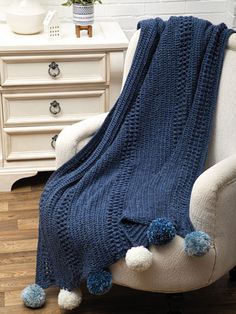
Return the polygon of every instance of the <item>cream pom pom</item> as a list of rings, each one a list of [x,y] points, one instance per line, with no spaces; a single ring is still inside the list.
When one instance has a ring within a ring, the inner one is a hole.
[[[71,310],[79,306],[82,301],[82,295],[81,290],[68,291],[68,290],[61,289],[59,294],[58,297],[58,305],[63,309],[67,310]]]
[[[133,271],[142,272],[148,269],[152,264],[152,253],[146,248],[142,246],[138,246],[140,247],[133,247],[127,251],[125,259],[127,267]]]

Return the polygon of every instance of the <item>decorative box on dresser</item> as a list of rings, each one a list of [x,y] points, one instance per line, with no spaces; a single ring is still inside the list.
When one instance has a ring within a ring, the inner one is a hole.
[[[35,175],[38,171],[50,171],[55,169],[55,154],[54,150],[57,135],[65,125],[74,123],[93,115],[107,111],[115,102],[120,92],[123,71],[124,55],[128,45],[128,41],[119,25],[114,22],[103,22],[94,24],[94,34],[91,39],[84,34],[81,38],[76,38],[73,25],[69,24],[62,25],[62,38],[57,40],[48,40],[45,34],[27,36],[13,34],[5,24],[0,24],[0,65],[1,93],[0,104],[1,108],[0,117],[0,191],[10,191],[14,182],[21,178]]]

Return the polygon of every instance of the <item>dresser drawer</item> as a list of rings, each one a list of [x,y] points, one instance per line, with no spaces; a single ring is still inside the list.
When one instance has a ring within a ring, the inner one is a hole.
[[[30,56],[7,56],[1,58],[1,86],[24,86],[58,84],[65,84],[106,83],[106,77],[107,68],[106,63],[106,54],[103,53],[89,54],[67,55],[44,56],[46,55]]]
[[[32,160],[36,160],[49,159],[55,158],[55,153],[56,137],[60,132],[63,127],[62,126],[54,127],[36,127],[28,128],[24,127],[18,128],[5,128],[3,131],[3,137],[5,149],[5,157],[6,161]]]
[[[4,123],[5,126],[42,124],[46,123],[49,124],[60,124],[77,122],[89,117],[106,111],[106,90],[88,90],[90,91],[68,92],[32,93],[18,94],[2,94]]]

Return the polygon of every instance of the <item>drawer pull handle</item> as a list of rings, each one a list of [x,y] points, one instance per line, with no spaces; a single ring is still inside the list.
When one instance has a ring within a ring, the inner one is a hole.
[[[51,142],[51,146],[54,150],[55,149],[56,143],[56,141],[58,137],[58,135],[54,135],[52,138]]]
[[[55,100],[50,103],[49,111],[54,115],[56,115],[60,113],[61,111],[60,103]]]
[[[50,63],[49,67],[48,72],[51,77],[55,78],[60,75],[60,70],[59,65],[55,62],[54,61]]]

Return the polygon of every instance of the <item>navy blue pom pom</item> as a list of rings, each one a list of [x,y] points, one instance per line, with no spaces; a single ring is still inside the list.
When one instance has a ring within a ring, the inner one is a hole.
[[[25,305],[26,306],[30,308],[39,308],[43,306],[45,302],[46,296],[45,297],[45,292],[39,285],[35,284],[31,284],[24,289],[21,294],[21,297]]]
[[[206,254],[210,249],[212,243],[211,239],[209,235],[202,231],[195,231],[186,235],[184,245],[184,249],[188,256],[202,256]]]
[[[102,295],[106,293],[111,289],[112,285],[112,276],[110,272],[104,270],[100,272],[93,272],[88,275],[87,282],[87,287],[90,293],[94,295]]]
[[[150,244],[158,245],[162,245],[167,243],[171,241],[175,236],[176,234],[176,230],[174,226],[168,219],[163,218],[159,218],[157,219],[152,221],[148,228],[147,232],[147,236]]]

